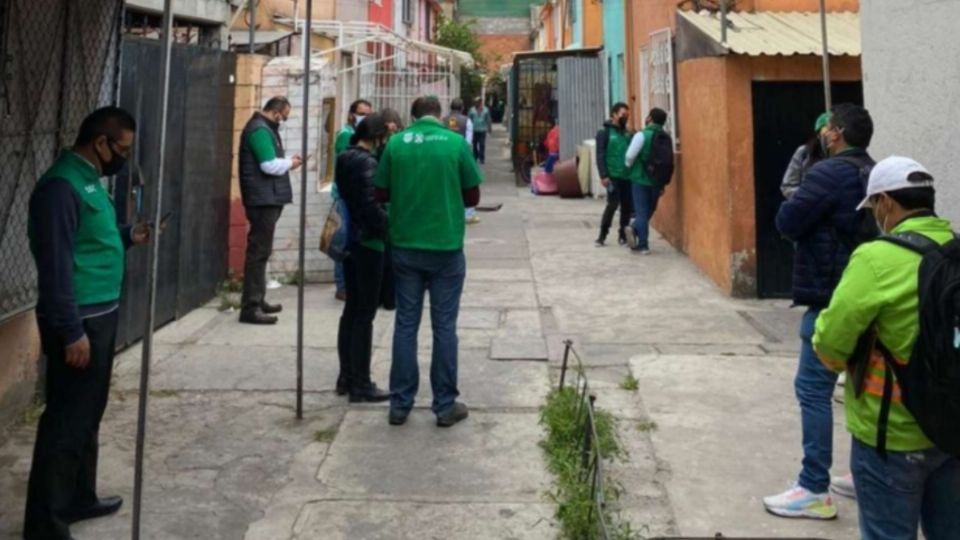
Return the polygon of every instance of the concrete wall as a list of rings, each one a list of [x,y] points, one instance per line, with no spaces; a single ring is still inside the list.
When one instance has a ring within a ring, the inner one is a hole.
[[[960,62],[953,51],[960,17],[960,2],[932,2],[920,0],[903,0],[899,2],[864,2],[861,17],[865,102],[874,119],[875,131],[871,152],[878,159],[892,154],[907,155],[923,163],[938,180],[938,211],[956,222],[960,222],[960,184],[955,179],[957,142],[960,137],[960,94],[957,89],[960,78]]]
[[[229,0],[175,0],[173,4],[174,14],[178,17],[187,18],[195,21],[209,23],[227,24],[231,18],[231,6]],[[126,0],[127,7],[158,14],[162,13],[164,8],[164,0]]]
[[[38,368],[41,355],[38,328],[33,310],[18,315],[0,325],[0,345],[3,355],[0,364],[0,430],[21,417],[21,412],[27,408],[34,398],[38,376]]]

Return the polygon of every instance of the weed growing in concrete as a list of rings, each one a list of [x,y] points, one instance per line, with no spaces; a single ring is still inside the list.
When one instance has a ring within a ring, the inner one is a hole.
[[[624,390],[633,391],[637,391],[639,387],[639,382],[631,373],[624,377],[624,378],[620,384],[620,388]]]
[[[179,396],[179,392],[177,390],[169,389],[161,389],[157,390],[151,390],[150,393],[151,396],[159,398],[170,398]]]
[[[657,426],[656,422],[648,420],[645,420],[638,422],[637,427],[638,431],[645,432],[656,430]]]
[[[328,429],[315,432],[314,437],[316,442],[324,443],[328,443],[328,444],[333,442],[338,432],[337,428],[333,427]]]
[[[235,310],[240,308],[240,294],[242,291],[242,282],[232,275],[226,280],[221,283],[218,289],[218,294],[220,301],[219,311],[225,311]]]
[[[570,387],[550,392],[545,405],[541,409],[541,424],[546,427],[547,437],[540,443],[546,454],[548,467],[555,477],[554,485],[548,495],[557,506],[556,516],[561,525],[563,538],[580,540],[591,540],[599,537],[597,510],[591,494],[591,486],[581,466],[581,456],[583,427],[583,413],[578,423],[577,415],[578,399],[576,391]],[[624,456],[616,435],[616,421],[609,412],[595,408],[597,447],[605,462]],[[608,508],[601,509],[617,538],[633,538],[635,534],[628,523],[620,523]],[[604,497],[609,506],[617,500],[621,491],[615,480],[606,477],[604,484]]]

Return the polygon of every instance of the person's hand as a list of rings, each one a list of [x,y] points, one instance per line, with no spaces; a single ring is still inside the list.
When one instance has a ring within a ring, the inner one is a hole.
[[[133,244],[140,245],[148,243],[151,236],[151,227],[149,223],[140,223],[132,226],[130,233]],[[163,228],[164,224],[160,227]]]
[[[65,361],[68,366],[78,369],[84,369],[89,365],[90,357],[90,344],[86,335],[75,342],[65,347]]]
[[[609,178],[601,178],[601,180],[600,181],[603,187],[609,187],[610,183],[610,182]]]
[[[295,170],[299,168],[303,165],[304,160],[303,159],[300,155],[294,155],[291,159],[292,164],[291,166],[291,170]]]

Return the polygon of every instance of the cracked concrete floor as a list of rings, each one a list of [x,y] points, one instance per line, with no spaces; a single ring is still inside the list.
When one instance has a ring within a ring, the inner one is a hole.
[[[656,238],[652,257],[637,258],[617,247],[593,248],[601,202],[534,197],[514,187],[501,132],[488,149],[501,155],[488,163],[483,203],[503,203],[499,213],[481,213],[482,222],[467,231],[468,278],[460,321],[462,399],[472,406],[470,420],[449,430],[438,430],[427,407],[430,397],[425,368],[418,405],[406,427],[388,427],[385,406],[350,406],[335,394],[337,304],[328,285],[307,288],[304,421],[294,420],[295,350],[295,290],[285,287],[272,296],[288,307],[277,327],[249,327],[212,308],[199,309],[158,332],[152,373],[143,528],[146,539],[544,539],[557,537],[553,505],[545,495],[551,481],[541,453],[538,408],[558,374],[564,339],[571,339],[582,357],[599,405],[615,414],[628,458],[610,467],[624,491],[616,511],[644,535],[757,535],[856,538],[854,505],[843,502],[840,520],[829,524],[779,520],[763,513],[758,499],[781,488],[799,467],[799,419],[792,395],[796,314],[781,303],[735,301],[725,297],[682,256]],[[100,491],[131,497],[139,353],[137,346],[118,356],[113,391],[102,429]],[[0,537],[18,537],[34,427],[27,425],[12,430],[0,445]],[[129,538],[130,505],[120,515],[76,525],[72,530],[79,540]],[[375,329],[374,377],[383,386],[389,369],[392,313],[379,313]],[[430,331],[426,324],[420,336],[421,363],[429,363]],[[838,465],[847,459],[838,414]],[[637,378],[637,391],[621,387],[627,377]]]

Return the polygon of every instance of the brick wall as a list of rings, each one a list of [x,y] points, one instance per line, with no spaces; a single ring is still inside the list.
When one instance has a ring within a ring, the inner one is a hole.
[[[518,35],[516,34],[495,34],[493,35],[482,35],[478,36],[481,46],[481,52],[487,60],[487,68],[490,70],[496,70],[502,65],[511,62],[513,53],[530,50],[530,40],[527,34]]]

